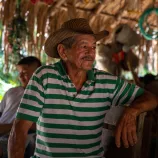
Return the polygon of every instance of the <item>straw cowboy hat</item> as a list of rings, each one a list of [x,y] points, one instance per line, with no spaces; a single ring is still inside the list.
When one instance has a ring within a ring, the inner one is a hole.
[[[63,41],[63,40],[76,35],[82,34],[86,34],[93,35],[96,39],[97,41],[103,38],[109,34],[109,32],[105,30],[100,32],[96,34],[94,33],[89,25],[88,21],[86,19],[82,18],[75,18],[77,19],[72,19],[63,23],[63,24],[60,29],[53,33],[49,36],[45,43],[45,51],[48,56],[55,58],[60,58],[57,51],[57,45]]]

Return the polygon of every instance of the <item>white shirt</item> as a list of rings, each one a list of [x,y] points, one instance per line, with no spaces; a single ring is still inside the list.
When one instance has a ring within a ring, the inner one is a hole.
[[[4,96],[3,99],[0,104],[0,111],[2,114],[0,117],[0,124],[8,124],[12,123],[15,118],[16,114],[16,112],[20,103],[22,97],[24,92],[24,88],[20,86],[18,87],[12,88],[7,91]]]
[[[114,106],[116,107],[112,107],[106,115],[104,119],[104,123],[110,124],[111,125],[115,125],[115,127],[119,119],[123,113],[124,107],[122,106]],[[107,129],[103,128],[102,131],[102,143],[104,150],[104,152],[106,152],[108,148],[108,146],[110,142],[112,137],[114,137],[114,131],[112,130]]]

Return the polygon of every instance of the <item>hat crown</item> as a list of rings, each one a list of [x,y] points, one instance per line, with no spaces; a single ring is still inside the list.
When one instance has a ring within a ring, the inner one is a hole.
[[[90,26],[89,25],[88,21],[86,19],[82,18],[77,18],[79,19],[72,19],[68,21],[67,21],[64,23],[63,24],[61,27],[63,29],[68,29],[72,30],[76,32],[89,34],[93,34],[93,32]]]

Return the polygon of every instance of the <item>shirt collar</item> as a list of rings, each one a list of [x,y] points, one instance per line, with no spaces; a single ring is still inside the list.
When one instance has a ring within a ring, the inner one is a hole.
[[[94,76],[94,72],[92,68],[90,71],[89,69],[87,73],[88,77],[88,80],[90,80],[94,81],[95,77]]]
[[[65,76],[67,75],[65,69],[63,65],[62,60],[61,60],[57,62],[56,65],[58,71],[60,75],[64,77]]]

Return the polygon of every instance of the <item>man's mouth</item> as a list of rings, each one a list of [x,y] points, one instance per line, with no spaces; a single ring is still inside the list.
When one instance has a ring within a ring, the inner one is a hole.
[[[82,58],[83,60],[88,61],[93,61],[94,59],[90,56],[86,56]]]

